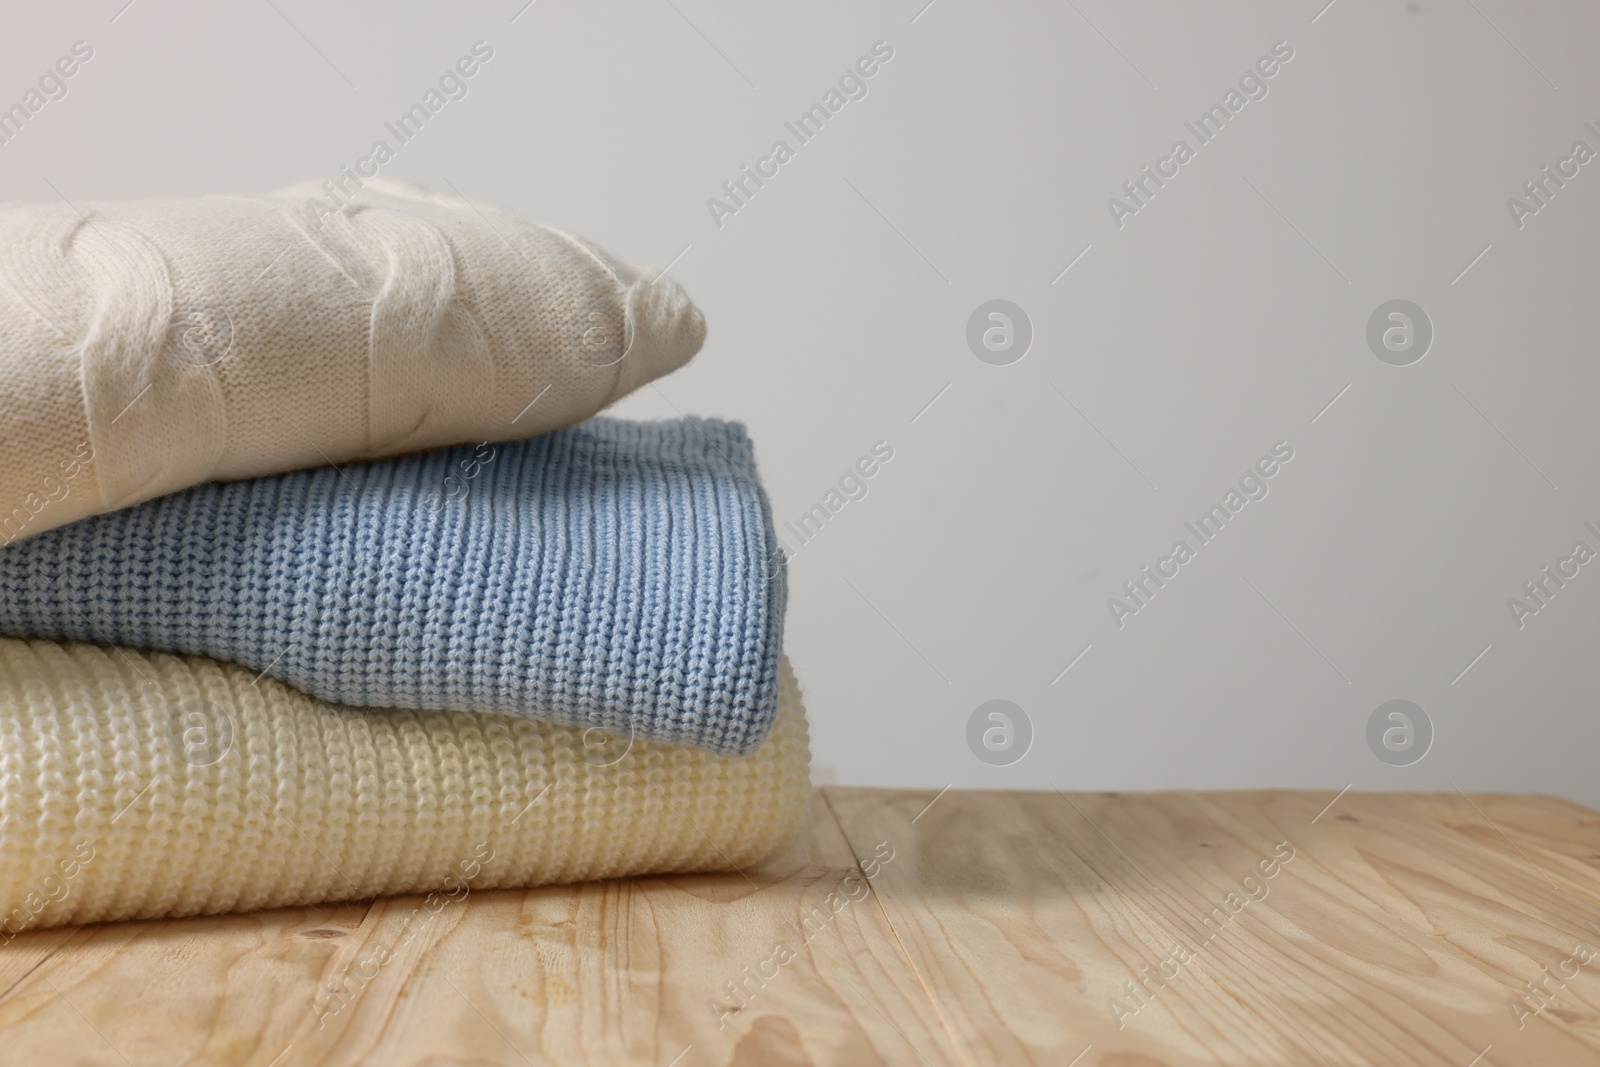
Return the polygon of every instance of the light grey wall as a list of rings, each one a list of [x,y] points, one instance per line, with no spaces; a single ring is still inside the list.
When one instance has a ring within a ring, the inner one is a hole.
[[[1254,787],[1538,790],[1598,804],[1600,561],[1587,565],[1519,628],[1507,600],[1580,541],[1600,552],[1600,430],[1593,416],[1600,161],[1585,166],[1519,227],[1506,201],[1581,140],[1600,152],[1597,9],[1579,0],[994,3],[965,0],[764,5],[685,0],[433,4],[105,0],[8,15],[0,43],[0,100],[12,103],[78,39],[95,55],[0,153],[0,197],[47,200],[266,190],[352,165],[473,41],[489,41],[495,56],[383,171],[557,223],[679,277],[709,316],[710,340],[691,366],[621,405],[624,415],[715,414],[748,422],[780,521],[795,521],[881,440],[894,455],[793,559],[787,646],[808,691],[819,779],[885,785],[1098,789]],[[1280,440],[1294,456],[1137,614],[1115,623],[1107,600],[1177,540]],[[1370,315],[1394,298],[1421,306],[1436,334],[1424,359],[1402,367],[1379,361],[1365,338]],[[1409,767],[1385,764],[1368,744],[1368,719],[1391,699],[1412,700],[1432,723],[1432,748]],[[992,366],[968,348],[968,317],[991,298],[1022,307],[1035,336],[1021,361]],[[969,747],[969,718],[995,698],[1022,708],[1034,735],[1022,760],[993,767]],[[806,145],[784,129],[880,40],[894,55]],[[1294,54],[1206,145],[1185,129],[1280,40]],[[719,227],[706,201],[782,137],[795,155]],[[1183,138],[1196,155],[1119,227],[1107,200]]]

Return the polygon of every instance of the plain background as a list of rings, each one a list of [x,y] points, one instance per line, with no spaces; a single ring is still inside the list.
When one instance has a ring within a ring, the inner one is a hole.
[[[700,412],[748,423],[779,522],[798,519],[880,440],[895,456],[792,560],[787,646],[809,697],[818,780],[890,786],[1097,789],[1258,787],[1542,791],[1598,805],[1600,562],[1589,565],[1519,629],[1506,601],[1600,522],[1594,319],[1600,163],[1588,165],[1519,229],[1506,201],[1600,125],[1597,8],[1580,0],[980,3],[970,0],[762,5],[685,0],[429,3],[104,1],[9,11],[0,43],[0,101],[9,106],[78,39],[95,55],[0,153],[0,198],[46,201],[266,191],[351,165],[479,39],[495,56],[383,171],[570,229],[682,281],[710,320],[709,340],[696,361],[616,409],[641,418]],[[1216,539],[1119,630],[1106,604],[1279,440],[1296,455]],[[1279,40],[1295,57],[1136,215],[1115,226],[1106,202],[1177,139]],[[760,156],[878,40],[894,58],[734,216],[715,224],[706,200]],[[1372,310],[1396,297],[1420,304],[1437,334],[1425,359],[1404,368],[1379,362],[1364,339]],[[1397,697],[1420,705],[1435,730],[1425,758],[1400,768],[1377,759],[1365,735],[1374,708]],[[1036,336],[1020,362],[993,367],[968,350],[967,317],[995,297],[1023,307]],[[1014,701],[1032,722],[1032,746],[1017,763],[991,767],[968,747],[968,718],[991,699]]]

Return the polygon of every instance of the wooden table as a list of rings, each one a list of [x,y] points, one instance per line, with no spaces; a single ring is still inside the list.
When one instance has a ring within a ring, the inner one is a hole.
[[[1567,801],[1531,796],[1290,793],[1116,794],[909,792],[828,788],[817,793],[804,837],[779,861],[745,875],[677,877],[474,894],[427,922],[411,918],[419,897],[183,921],[116,924],[24,934],[0,952],[0,1062],[7,1065],[390,1064],[424,1067],[547,1064],[749,1065],[1026,1063],[1110,1067],[1207,1064],[1550,1065],[1600,1063],[1600,816]]]

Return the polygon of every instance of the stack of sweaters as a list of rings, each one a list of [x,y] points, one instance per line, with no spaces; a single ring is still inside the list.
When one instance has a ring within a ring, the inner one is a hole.
[[[336,212],[304,186],[266,197],[0,208],[0,942],[31,926],[303,905],[400,893],[521,886],[627,875],[741,869],[770,857],[796,833],[808,795],[807,727],[796,682],[780,651],[786,575],[749,439],[740,424],[704,419],[628,422],[595,413],[695,355],[705,322],[676,283],[634,269],[589,242],[458,199],[373,181]]]

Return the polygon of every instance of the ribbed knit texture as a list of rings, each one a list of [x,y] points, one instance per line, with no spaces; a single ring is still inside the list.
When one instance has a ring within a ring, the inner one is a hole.
[[[0,544],[208,480],[234,479],[456,444],[530,436],[575,423],[692,358],[704,339],[705,322],[676,282],[629,266],[589,243],[487,206],[373,178],[341,210],[317,182],[260,198],[221,196],[113,203],[0,204]]]
[[[794,837],[808,800],[807,726],[793,674],[783,664],[779,720],[769,739],[749,758],[719,757],[697,749],[614,737],[604,746],[581,730],[520,717],[350,708],[317,701],[270,679],[216,661],[88,646],[0,639],[0,943],[25,926],[214,913],[453,889],[514,887],[629,875],[743,869],[760,863]]]
[[[757,482],[751,443],[738,423],[693,419],[645,422],[600,418],[538,438],[481,448],[459,447],[382,461],[206,485],[70,525],[0,550],[0,633],[212,656],[278,678],[324,700],[351,705],[521,714],[736,754],[751,753],[765,736],[775,713],[786,582],[764,492]]]

